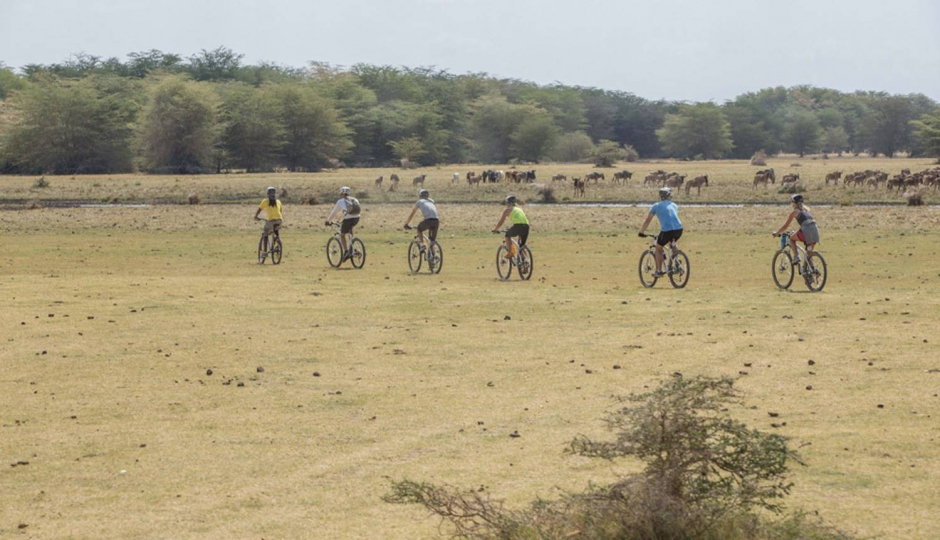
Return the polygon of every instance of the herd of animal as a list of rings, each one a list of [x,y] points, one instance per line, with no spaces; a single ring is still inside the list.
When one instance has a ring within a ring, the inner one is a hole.
[[[889,177],[888,173],[878,170],[867,170],[844,174],[840,171],[829,172],[825,177],[825,184],[848,186],[877,189],[883,186],[889,191],[901,192],[903,188],[926,186],[940,190],[940,166],[913,173],[908,169],[904,169],[898,174]],[[705,174],[686,181],[687,175],[658,170],[644,176],[643,185],[669,187],[676,189],[684,187],[687,196],[694,187],[698,196],[702,188],[709,186],[709,176]],[[488,169],[480,172],[470,171],[463,177],[470,186],[488,183],[512,182],[518,184],[536,182],[536,170],[496,170]],[[583,197],[590,182],[597,183],[607,178],[604,172],[591,172],[582,176],[570,177],[575,197]],[[775,170],[771,168],[756,171],[753,180],[753,187],[775,185],[777,180]],[[627,185],[634,173],[625,169],[611,174],[611,182],[615,185]],[[799,185],[802,180],[799,173],[788,173],[781,178],[781,186]],[[397,190],[400,180],[399,174],[391,174],[389,178],[389,191]],[[423,186],[427,178],[426,173],[412,178],[413,187]],[[552,182],[569,182],[569,177],[564,174],[556,174],[551,177]],[[380,189],[385,181],[384,175],[376,178],[374,184]],[[461,181],[460,173],[453,172],[451,178],[452,184]]]

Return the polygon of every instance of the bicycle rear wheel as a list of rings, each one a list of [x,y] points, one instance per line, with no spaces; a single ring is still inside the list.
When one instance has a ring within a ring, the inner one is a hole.
[[[443,250],[437,241],[431,241],[429,249],[430,257],[428,263],[429,269],[432,274],[439,274],[442,268],[443,262]]]
[[[421,268],[423,260],[423,254],[420,249],[420,243],[414,239],[409,245],[408,250],[408,262],[409,268],[412,274],[415,274],[419,272]]]
[[[827,279],[827,266],[823,256],[813,250],[807,257],[806,270],[804,276],[806,285],[811,292],[820,292],[825,286]]]
[[[506,257],[509,252],[505,245],[501,245],[497,250],[496,259],[496,263],[498,274],[501,280],[505,281],[511,277],[513,265],[512,260]]]
[[[338,268],[343,260],[343,249],[340,240],[335,236],[329,239],[326,246],[326,253],[329,264],[334,268]]]
[[[531,250],[526,246],[522,246],[520,249],[520,264],[517,266],[519,275],[522,280],[528,280],[531,278],[533,271],[533,262]]]
[[[684,252],[678,250],[672,253],[669,263],[669,278],[674,288],[684,288],[688,282],[690,275],[690,263],[688,257]]]
[[[352,254],[351,260],[354,268],[359,269],[363,268],[366,258],[366,250],[363,242],[360,239],[356,238],[351,242]]]
[[[267,257],[267,251],[265,248],[264,234],[259,241],[257,255],[259,264],[264,264]]]
[[[647,250],[641,256],[639,262],[639,277],[642,285],[647,288],[653,287],[656,283],[658,279],[654,274],[657,269],[654,252]]]
[[[794,278],[794,270],[790,254],[786,250],[781,250],[774,254],[772,265],[772,273],[775,284],[781,289],[785,290],[789,288]]]
[[[282,258],[283,250],[283,246],[279,236],[273,236],[272,238],[273,246],[272,244],[271,258],[272,264],[276,265],[280,264]]]

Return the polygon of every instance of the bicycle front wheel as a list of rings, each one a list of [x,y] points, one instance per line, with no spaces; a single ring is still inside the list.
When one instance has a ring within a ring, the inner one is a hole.
[[[443,262],[443,250],[437,241],[431,241],[429,249],[429,259],[428,263],[430,272],[434,274],[439,274],[442,268]]]
[[[351,260],[354,268],[359,269],[363,268],[366,258],[366,250],[363,242],[359,238],[354,238],[351,244],[352,252]]]
[[[784,250],[780,250],[774,256],[772,266],[772,273],[775,284],[781,289],[785,290],[789,288],[794,278],[794,270],[790,254]]]
[[[334,268],[338,268],[343,260],[343,249],[340,240],[335,236],[328,240],[326,248],[327,259],[330,265]]]
[[[647,250],[641,256],[639,262],[639,278],[643,286],[647,288],[653,287],[656,283],[658,279],[655,275],[657,268],[654,252]]]
[[[263,235],[259,241],[257,253],[258,261],[259,264],[264,264],[267,256],[267,251],[265,248],[264,236]]]
[[[531,278],[533,271],[533,261],[532,254],[528,246],[522,246],[520,249],[520,262],[518,266],[518,271],[519,275],[522,280],[528,280]]]
[[[669,263],[669,278],[674,288],[684,288],[688,282],[690,275],[690,264],[687,256],[684,252],[678,250],[672,254]]]
[[[498,274],[501,280],[505,281],[511,277],[513,265],[511,258],[507,258],[509,251],[503,244],[497,249],[496,259],[496,263]]]
[[[412,274],[417,274],[421,268],[423,260],[423,254],[421,251],[419,242],[414,240],[409,244],[408,251],[408,262],[409,268]]]
[[[283,246],[281,241],[279,237],[272,237],[272,242],[273,242],[271,254],[271,258],[272,264],[276,265],[280,264],[282,258],[283,250]]]
[[[807,256],[806,272],[804,276],[808,289],[813,292],[818,292],[824,289],[827,279],[827,266],[823,256],[814,251]]]

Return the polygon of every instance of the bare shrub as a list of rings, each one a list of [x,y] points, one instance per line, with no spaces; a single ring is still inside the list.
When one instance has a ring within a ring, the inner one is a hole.
[[[785,185],[783,185],[778,189],[778,193],[783,194],[789,194],[802,193],[806,191],[805,185],[802,182],[798,181],[793,183],[789,183]]]
[[[302,204],[311,205],[315,205],[319,204],[319,197],[315,194],[307,195],[302,198]]]
[[[537,185],[537,193],[541,198],[542,203],[556,203],[557,200],[554,194],[554,187],[547,185]]]
[[[188,204],[192,205],[196,205],[201,204],[201,200],[200,196],[196,193],[191,193],[188,197]]]
[[[289,193],[286,187],[282,187],[280,190],[279,194],[279,198],[284,201],[288,200]]]
[[[624,161],[629,162],[635,162],[640,158],[638,151],[631,145],[625,145],[624,148],[625,154]]]
[[[30,201],[26,203],[25,208],[27,210],[35,210],[40,209],[42,208],[41,204],[37,201]]]
[[[369,198],[369,194],[368,190],[363,189],[356,192],[356,198],[358,199],[365,200]]]
[[[759,150],[754,153],[750,161],[750,165],[755,166],[766,166],[767,155],[763,150]]]
[[[907,200],[908,206],[920,206],[924,205],[924,197],[927,193],[928,189],[924,186],[915,186],[908,189],[903,193],[903,197]]]
[[[607,486],[594,486],[581,493],[567,493],[554,500],[537,500],[521,510],[510,509],[482,488],[465,490],[406,480],[394,483],[384,500],[392,504],[417,504],[451,525],[454,537],[476,540],[520,540],[565,538],[639,540],[718,538],[729,540],[778,540],[783,539],[846,540],[850,537],[798,512],[778,521],[769,521],[761,511],[782,512],[782,500],[789,494],[792,484],[787,481],[790,462],[801,462],[784,437],[752,429],[732,417],[728,408],[742,401],[730,378],[697,377],[688,379],[679,377],[663,382],[657,389],[623,398],[621,407],[609,413],[606,420],[613,439],[600,441],[581,436],[572,441],[567,451],[583,456],[613,460],[631,456],[646,464],[642,473],[628,475]]]
[[[44,189],[49,187],[50,183],[46,180],[44,176],[38,179],[34,182],[33,187],[37,189]]]

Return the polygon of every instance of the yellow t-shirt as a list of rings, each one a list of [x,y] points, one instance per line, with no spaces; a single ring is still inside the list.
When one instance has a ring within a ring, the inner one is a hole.
[[[520,207],[514,207],[511,211],[509,216],[511,223],[516,224],[524,224],[528,225],[529,223],[525,214]]]
[[[282,206],[281,202],[278,199],[276,202],[276,206],[271,206],[268,199],[266,197],[261,203],[259,207],[261,209],[266,210],[267,220],[281,220],[282,218],[281,210]]]

